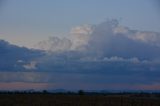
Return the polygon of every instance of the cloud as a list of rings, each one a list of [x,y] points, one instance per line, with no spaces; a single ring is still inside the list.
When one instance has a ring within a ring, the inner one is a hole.
[[[66,38],[61,38],[63,39],[56,37],[50,37],[48,40],[39,42],[38,47],[43,50],[46,50],[48,52],[61,52],[69,50],[71,47],[71,41],[70,40]]]
[[[115,57],[106,58],[108,57],[104,58],[104,61],[119,62],[126,62],[139,63],[141,61],[139,59],[135,57],[127,59],[125,59],[121,57],[113,56]]]
[[[160,50],[160,33],[144,31],[132,30],[127,27],[120,26],[117,20],[108,20],[108,21],[101,23],[97,25],[86,25],[73,28],[69,36],[65,38],[51,37],[48,41],[44,41],[40,42],[41,47],[45,50],[51,51],[54,52],[63,51],[61,52],[69,51],[73,51],[80,52],[83,54],[87,54],[88,56],[99,57],[103,58],[104,57],[112,57],[114,56],[128,58],[136,57],[140,59],[150,60],[153,59],[160,58],[160,54],[159,56]]]
[[[3,40],[0,40],[0,71],[18,71],[25,70],[22,66],[24,65],[22,64],[27,64],[31,61],[43,55],[43,52],[39,50],[28,49],[24,47],[19,47],[15,45],[13,45]]]
[[[35,83],[39,83],[43,82],[44,83],[49,82],[51,77],[47,74],[49,73],[34,72],[30,72],[26,71],[27,72],[20,71],[18,72],[0,72],[0,82],[24,82]]]
[[[115,27],[114,33],[116,34],[120,34],[125,36],[128,37],[128,38],[133,40],[142,42],[148,44],[155,46],[160,47],[160,34],[156,32],[145,31],[141,31],[131,30],[129,28],[120,26],[116,28]]]
[[[32,61],[28,64],[24,64],[23,67],[28,70],[35,70],[36,68],[36,64],[38,64],[34,61]]]
[[[119,85],[127,85],[123,87],[129,87],[131,83],[137,87],[141,88],[140,85],[144,85],[148,88],[154,89],[154,84],[159,85],[160,79],[159,80],[160,71],[160,48],[159,44],[160,38],[160,33],[144,31],[134,30],[124,26],[121,26],[117,20],[108,20],[108,21],[95,25],[87,25],[76,27],[71,30],[70,35],[63,38],[56,37],[52,37],[39,43],[40,50],[34,50],[20,47],[12,45],[5,41],[0,40],[0,50],[1,54],[0,67],[1,71],[5,70],[9,71],[8,73],[1,73],[0,76],[0,82],[19,82],[42,83],[51,83],[58,87],[63,87],[72,88],[71,85],[74,85],[79,88],[83,86],[87,88],[91,88],[91,86],[97,87],[95,86],[107,87],[111,85],[121,88]],[[9,72],[14,70],[19,72],[15,73],[9,73]],[[42,50],[46,50],[45,54]],[[6,59],[10,61],[5,62]]]
[[[147,40],[145,42],[139,39],[133,39],[140,35],[141,36],[142,36],[142,32],[134,30],[127,30],[127,27],[124,31],[124,29],[118,32],[117,30],[115,34],[115,32],[120,26],[117,21],[118,20],[110,20],[112,21],[108,21],[95,26],[90,37],[89,44],[88,43],[87,49],[90,53],[91,54],[96,55],[100,57],[105,57],[103,56],[110,57],[115,56],[127,58],[136,57],[140,59],[148,59],[159,58],[160,48],[155,45],[154,44],[158,41],[152,40],[151,41]],[[152,35],[146,31],[143,36],[145,40],[146,39]],[[158,35],[160,35],[160,34],[155,33],[157,37],[156,39],[158,39]],[[138,36],[137,33],[140,33]],[[152,43],[149,42],[153,41],[152,42]],[[152,33],[154,33],[153,31]],[[145,55],[144,53],[145,51]]]
[[[45,50],[49,52],[61,52],[74,50],[78,51],[76,50],[83,50],[83,46],[86,46],[88,43],[90,36],[92,32],[92,28],[91,27],[93,26],[86,25],[82,25],[84,26],[79,26],[71,29],[70,34],[67,38],[61,38],[53,36],[48,38],[50,39],[42,41],[38,43],[37,47],[40,49]]]
[[[71,50],[83,50],[84,49],[83,45],[84,46],[88,45],[88,42],[93,30],[92,27],[93,26],[87,25],[82,25],[84,26],[80,26],[73,28],[72,29],[70,33],[70,34],[69,38],[72,43]]]
[[[159,38],[160,34],[156,32],[140,31],[136,30],[132,30],[127,27],[120,26],[117,20],[111,20],[104,22],[97,25],[87,25],[76,27],[72,29],[70,34],[67,39],[71,42],[71,46],[66,49],[63,49],[63,52],[59,53],[55,52],[45,56],[37,66],[40,71],[47,70],[56,74],[58,73],[62,75],[68,73],[72,75],[64,75],[61,83],[65,80],[68,84],[71,79],[76,82],[87,83],[87,79],[89,84],[92,82],[96,83],[111,84],[127,84],[131,83],[136,84],[151,84],[159,81],[158,75],[160,75],[159,68],[160,70],[159,63],[159,56],[160,51],[159,42]]]
[[[42,83],[36,83],[22,82],[16,82],[6,83],[0,82],[0,90],[23,90],[21,91],[26,90],[35,90],[33,89],[38,90],[42,90],[47,89],[51,86],[54,87],[54,84]]]

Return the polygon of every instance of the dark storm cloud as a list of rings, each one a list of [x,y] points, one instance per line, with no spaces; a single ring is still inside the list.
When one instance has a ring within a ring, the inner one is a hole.
[[[34,50],[28,49],[24,47],[20,47],[10,44],[7,42],[3,40],[0,40],[0,71],[17,71],[26,70],[22,67],[22,63],[23,64],[27,63],[26,64],[31,61],[38,57],[42,56],[43,52],[42,54],[41,51],[37,50],[38,51]]]
[[[56,56],[49,56],[50,58],[40,63],[37,67],[40,70],[38,71],[47,72],[43,70],[48,70],[48,72],[51,76],[50,75],[51,79],[53,76],[54,80],[50,80],[51,82],[55,80],[55,79],[59,79],[58,81],[62,82],[64,81],[69,83],[69,81],[78,81],[82,83],[87,81],[89,82],[102,83],[102,82],[107,84],[107,83],[111,84],[112,83],[123,83],[128,84],[126,83],[141,84],[151,84],[160,81],[159,77],[160,73],[159,71],[160,67],[159,68],[160,63],[157,63],[137,60],[136,58],[127,59],[115,57],[108,58],[103,60],[85,60],[87,59],[79,60],[78,58],[72,57],[68,57],[68,53],[67,56],[63,55],[64,56],[60,55],[60,57]]]

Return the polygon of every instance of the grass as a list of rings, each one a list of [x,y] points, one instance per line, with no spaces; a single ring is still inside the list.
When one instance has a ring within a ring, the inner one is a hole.
[[[96,95],[87,95],[69,94],[52,94],[34,93],[29,94],[25,93],[21,93],[5,94],[1,93],[3,94],[0,94],[0,106],[160,106],[160,99],[159,97],[155,97],[149,96],[151,97],[146,96],[134,95]]]

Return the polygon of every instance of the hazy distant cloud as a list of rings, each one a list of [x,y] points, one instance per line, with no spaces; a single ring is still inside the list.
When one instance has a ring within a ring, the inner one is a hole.
[[[141,62],[138,58],[134,57],[133,58],[125,59],[121,57],[113,56],[115,57],[106,58],[108,57],[104,58],[104,61],[108,61],[119,62],[126,62],[137,63]],[[143,61],[142,60],[142,62],[143,62]],[[147,62],[147,61],[146,60],[146,62]]]
[[[24,72],[18,71],[20,72],[0,72],[0,82],[31,82],[35,83],[44,82],[49,82],[49,78],[50,78],[47,72],[47,75],[46,73],[42,73],[38,72],[40,73],[36,72]]]

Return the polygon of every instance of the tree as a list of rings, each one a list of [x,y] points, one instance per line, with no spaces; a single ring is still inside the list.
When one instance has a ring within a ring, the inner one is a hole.
[[[49,92],[47,90],[43,90],[43,94],[47,94]]]
[[[84,91],[83,90],[79,90],[78,93],[80,95],[84,95]]]

